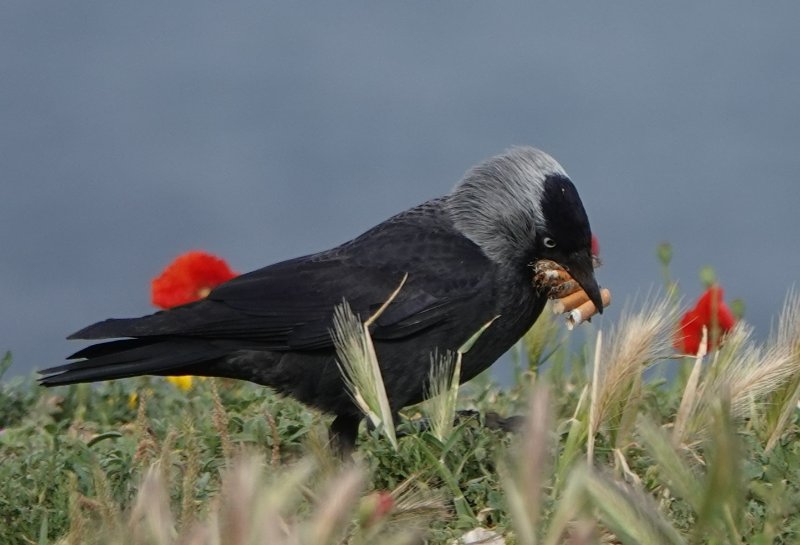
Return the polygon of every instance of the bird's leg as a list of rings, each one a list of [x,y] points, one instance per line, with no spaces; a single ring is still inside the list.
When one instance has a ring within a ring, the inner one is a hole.
[[[348,414],[339,414],[334,419],[330,427],[331,437],[331,445],[344,457],[350,455],[355,449],[356,441],[358,433],[358,428],[361,420],[360,416]]]

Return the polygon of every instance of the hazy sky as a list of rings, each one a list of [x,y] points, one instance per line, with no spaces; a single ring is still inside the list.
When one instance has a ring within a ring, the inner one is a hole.
[[[553,154],[574,179],[600,240],[605,264],[598,277],[615,294],[615,305],[602,320],[615,321],[625,300],[661,284],[654,248],[665,239],[675,245],[674,273],[689,300],[701,292],[696,272],[705,264],[714,265],[729,298],[745,299],[748,319],[764,337],[800,270],[800,28],[800,2],[667,2],[645,5],[640,2],[414,2],[217,2],[203,1],[139,2],[5,0],[0,9],[0,349],[15,352],[14,373],[56,364],[83,344],[63,340],[66,335],[96,320],[149,313],[149,282],[174,256],[193,248],[219,253],[241,272],[341,243],[397,212],[449,190],[469,166],[514,144],[533,144]]]

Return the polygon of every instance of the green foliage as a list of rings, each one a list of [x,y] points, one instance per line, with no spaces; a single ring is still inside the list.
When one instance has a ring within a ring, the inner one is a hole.
[[[25,379],[19,378],[9,383],[4,383],[2,380],[4,375],[12,363],[12,357],[10,352],[6,352],[0,360],[0,429],[13,425],[21,420],[34,406],[37,402],[39,392]]]

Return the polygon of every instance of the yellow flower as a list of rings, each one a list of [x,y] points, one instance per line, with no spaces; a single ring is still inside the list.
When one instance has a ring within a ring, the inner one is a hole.
[[[167,376],[166,379],[180,389],[186,391],[190,389],[192,385],[192,376]]]
[[[128,401],[128,405],[131,410],[136,409],[138,405],[138,393],[136,392],[132,392],[129,394]]]

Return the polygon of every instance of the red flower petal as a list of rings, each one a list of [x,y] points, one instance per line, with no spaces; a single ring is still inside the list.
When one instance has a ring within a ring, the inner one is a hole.
[[[230,269],[225,261],[211,254],[199,251],[190,251],[176,258],[151,284],[151,298],[153,306],[166,309],[196,301],[204,297],[216,286],[238,275]]]
[[[680,326],[675,341],[675,348],[684,353],[689,354],[696,354],[699,349],[699,346],[702,339],[702,331],[704,324],[699,314],[692,309],[684,314],[680,321]]]
[[[598,257],[599,257],[599,241],[597,237],[593,234],[591,240],[591,252],[593,256]]]
[[[374,525],[382,519],[386,517],[395,505],[395,500],[389,491],[384,490],[380,490],[372,493],[365,497],[365,511],[366,518],[364,522],[364,527],[369,527]]]
[[[708,351],[716,349],[723,334],[732,329],[736,321],[734,316],[723,300],[724,291],[718,286],[714,285],[704,292],[698,300],[694,308],[686,312],[681,319],[678,331],[675,336],[674,345],[676,349],[688,354],[694,354],[698,351],[702,337],[702,330],[704,326],[708,329]]]
[[[719,286],[713,285],[707,291],[703,293],[695,307],[701,317],[707,324],[711,324],[715,309],[717,323],[723,332],[731,329],[735,323],[735,319],[732,313],[723,300],[724,292]]]

